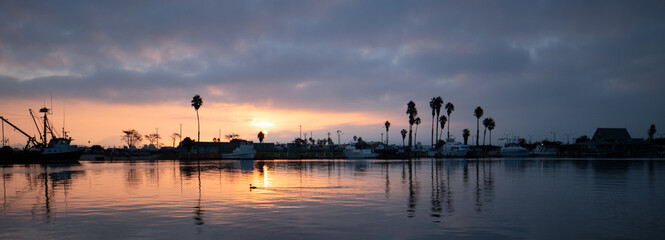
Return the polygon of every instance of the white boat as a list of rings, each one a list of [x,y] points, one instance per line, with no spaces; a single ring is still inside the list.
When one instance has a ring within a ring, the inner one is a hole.
[[[465,145],[459,142],[447,142],[447,143],[443,145],[441,150],[440,151],[441,156],[448,157],[464,157],[468,154],[469,149],[468,145]]]
[[[503,147],[500,151],[500,155],[503,157],[525,157],[530,155],[530,154],[529,150],[514,143],[510,143]]]
[[[378,157],[379,153],[373,153],[371,149],[358,149],[354,146],[346,146],[344,153],[347,159],[357,159],[374,158]]]
[[[256,152],[252,144],[241,144],[240,146],[235,149],[234,149],[232,153],[226,153],[222,154],[222,159],[254,159]]]
[[[49,144],[45,147],[41,153],[44,159],[49,160],[78,160],[84,151],[84,149],[79,147],[75,145],[70,145],[72,138],[54,138],[49,140]]]
[[[538,156],[556,156],[557,154],[557,152],[550,149],[545,146],[542,143],[536,147],[531,153],[531,155]]]

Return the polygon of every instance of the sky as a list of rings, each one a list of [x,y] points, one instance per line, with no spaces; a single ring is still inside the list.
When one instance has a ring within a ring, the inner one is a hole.
[[[58,130],[64,125],[76,144],[87,145],[120,146],[122,130],[137,129],[142,135],[159,132],[165,145],[172,145],[171,134],[182,131],[183,136],[195,137],[197,129],[196,113],[189,102],[198,93],[204,102],[199,111],[202,141],[235,132],[242,138],[256,141],[259,130],[267,131],[267,142],[290,142],[304,132],[319,139],[342,130],[341,142],[348,142],[355,136],[378,142],[385,131],[384,122],[391,121],[390,143],[401,144],[400,129],[409,129],[406,108],[407,101],[415,101],[422,123],[418,126],[417,140],[429,145],[432,125],[430,99],[439,96],[456,106],[449,120],[451,137],[462,140],[462,129],[468,128],[475,137],[476,123],[473,111],[479,105],[485,110],[482,118],[491,117],[497,123],[492,135],[494,145],[500,143],[499,138],[518,136],[534,141],[548,139],[566,142],[582,135],[592,135],[597,127],[627,128],[633,138],[646,138],[650,124],[665,129],[665,17],[665,1],[294,1],[0,1],[0,114],[27,132],[37,134],[27,109],[53,108],[51,119]],[[5,134],[12,144],[24,144],[26,138],[5,124]]]

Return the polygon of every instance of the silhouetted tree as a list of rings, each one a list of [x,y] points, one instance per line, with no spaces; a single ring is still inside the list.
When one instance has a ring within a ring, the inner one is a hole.
[[[487,129],[489,125],[489,118],[485,118],[483,121],[484,129],[483,143],[483,147],[485,144],[485,140]]]
[[[479,120],[483,115],[483,110],[479,105],[474,111],[474,115],[477,119],[477,131],[476,142],[476,146],[479,146]]]
[[[405,146],[405,139],[407,134],[407,130],[406,129],[402,129],[401,132],[400,131],[403,141],[403,146]]]
[[[391,123],[388,121],[387,120],[384,124],[386,131],[386,145],[389,145],[389,130]]]
[[[653,141],[655,133],[657,132],[655,124],[651,124],[649,129],[648,132],[649,140],[650,142]]]
[[[489,121],[487,129],[490,131],[490,139],[489,141],[491,147],[492,144],[492,131],[495,127],[496,126],[495,122],[493,118],[489,118]]]
[[[200,128],[199,113],[198,111],[201,106],[202,106],[203,102],[203,101],[199,94],[195,95],[191,101],[191,106],[194,107],[195,110],[197,115],[197,154],[199,153],[199,149],[198,144],[200,141]]]
[[[180,134],[178,133],[174,133],[171,135],[172,141],[173,139],[173,143],[172,147],[175,147],[175,142],[177,138],[180,138]]]
[[[262,143],[265,137],[265,133],[262,131],[260,131],[257,136],[257,139],[258,137],[260,143]]]
[[[184,139],[183,139],[181,143],[180,142],[181,147],[187,149],[189,153],[190,151],[191,153],[191,149],[195,143],[191,138],[187,137]]]
[[[154,145],[158,140],[158,139],[162,139],[161,138],[158,133],[155,133],[151,134],[145,135],[145,137],[150,143],[150,145]]]
[[[581,136],[575,140],[576,145],[578,143],[589,142],[590,140],[588,136],[587,135],[583,135]]]
[[[304,146],[306,145],[306,141],[301,138],[297,138],[293,141],[293,145],[294,144],[298,146]]]
[[[124,135],[122,137],[121,135],[121,140],[126,143],[127,143],[129,149],[130,148],[135,147],[137,143],[139,143],[143,140],[141,135],[137,130],[133,129],[129,130],[123,130]]]
[[[468,139],[470,135],[470,131],[469,130],[465,128],[464,130],[463,128],[463,134],[464,144],[467,145],[468,145]]]
[[[417,144],[417,133],[418,127],[421,122],[421,121],[420,117],[416,117],[415,121],[414,122],[416,125],[416,129],[414,135],[414,144]]]
[[[439,124],[441,129],[440,135],[441,135],[443,134],[443,129],[445,128],[447,121],[447,117],[445,115],[441,115],[443,116],[440,116],[439,120]],[[438,140],[442,140],[441,137],[442,136],[438,136],[437,139],[438,139],[437,141],[438,143]]]
[[[409,101],[407,104],[407,109],[406,114],[408,115],[409,121],[409,144],[408,146],[410,150],[412,147],[412,128],[415,123],[415,120],[417,116],[417,111],[415,103],[413,101]]]
[[[447,137],[447,141],[449,141],[450,137],[450,133],[449,135],[450,130],[451,120],[450,116],[453,111],[455,110],[454,107],[453,103],[449,102],[445,104],[445,108],[448,116],[448,126]]]
[[[233,133],[228,134],[224,135],[226,139],[228,139],[230,141],[235,139],[239,139],[239,134]]]

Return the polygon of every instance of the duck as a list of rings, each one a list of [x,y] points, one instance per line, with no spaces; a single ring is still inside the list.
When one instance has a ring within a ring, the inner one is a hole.
[[[257,187],[256,186],[252,186],[252,184],[249,184],[249,188],[252,189],[256,189]]]

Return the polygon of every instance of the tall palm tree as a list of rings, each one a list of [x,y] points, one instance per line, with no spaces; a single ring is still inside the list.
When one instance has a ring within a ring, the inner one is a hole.
[[[409,101],[407,104],[407,109],[406,114],[408,115],[409,119],[409,123],[410,127],[409,130],[409,149],[413,148],[412,147],[412,127],[414,123],[415,125],[415,120],[417,116],[417,111],[415,103],[413,101]]]
[[[414,122],[416,125],[416,129],[414,135],[414,144],[417,144],[417,133],[418,127],[421,122],[421,118],[420,117],[416,117],[415,122]]]
[[[441,115],[439,119],[440,127],[442,129],[440,134],[442,135],[443,133],[443,129],[445,128],[447,120],[447,117],[445,115]],[[439,135],[437,142],[442,138]]]
[[[489,118],[489,120],[488,127],[487,127],[490,132],[490,138],[489,143],[491,147],[492,144],[492,131],[495,127],[496,126],[495,122],[493,118]]]
[[[464,130],[463,128],[463,135],[464,141],[464,145],[468,145],[468,139],[470,135],[470,131],[469,130],[465,128]]]
[[[454,107],[453,103],[449,102],[445,104],[445,108],[448,115],[448,119],[449,121],[448,125],[447,138],[449,141],[450,137],[450,133],[449,135],[451,122],[450,114],[454,111]]]
[[[196,111],[197,115],[197,154],[199,153],[199,149],[198,144],[200,141],[200,128],[199,113],[198,111],[201,106],[202,106],[203,102],[203,101],[199,94],[195,95],[191,101],[191,105],[193,106]]]
[[[485,145],[485,138],[488,126],[489,126],[490,122],[489,118],[485,118],[483,121],[484,129],[483,146]]]
[[[386,130],[386,145],[389,145],[389,135],[388,137],[389,129],[390,125],[391,125],[389,121],[387,121],[384,123]]]
[[[440,112],[441,110],[442,105],[443,107],[444,102],[442,98],[442,97],[438,96],[440,97],[436,97],[435,105],[436,117],[437,115],[436,119],[439,119]],[[436,131],[437,135],[437,143],[440,138],[438,127],[438,121],[437,123],[437,127]]]
[[[431,139],[431,146],[434,146],[434,134],[435,124],[436,122],[438,127],[438,123],[435,118],[436,112],[436,97],[434,97],[430,100],[429,104],[432,111],[432,120]]]
[[[477,119],[477,131],[476,142],[476,146],[479,146],[479,120],[483,115],[483,110],[479,105],[474,111],[474,115]]]
[[[401,133],[403,141],[403,146],[405,146],[405,139],[407,134],[407,130],[406,129],[402,129],[400,133]]]

